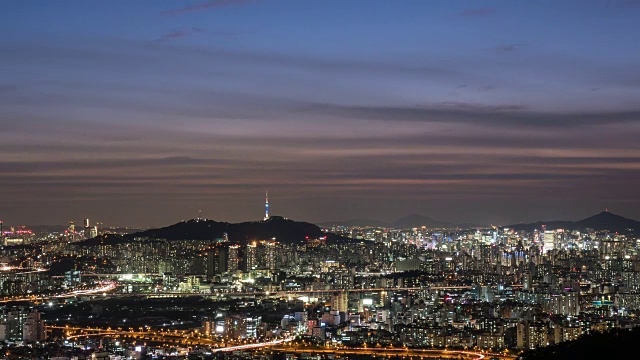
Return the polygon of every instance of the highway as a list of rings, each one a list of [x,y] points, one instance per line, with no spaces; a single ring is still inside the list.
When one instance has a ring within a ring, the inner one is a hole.
[[[150,341],[160,342],[168,345],[201,346],[209,347],[214,352],[222,352],[253,349],[277,345],[281,345],[294,340],[295,336],[258,343],[251,343],[246,340],[241,340],[242,343],[234,343],[229,339],[225,341],[218,338],[211,337],[201,334],[197,331],[188,331],[184,330],[176,331],[171,331],[153,330],[149,328],[138,328],[138,330],[131,328],[127,330],[121,329],[82,327],[58,326],[47,326],[48,331],[55,329],[64,331],[66,340],[72,340],[85,337],[95,337],[106,336],[133,340]]]
[[[241,350],[245,350],[254,349],[273,346],[280,345],[284,343],[290,342],[296,338],[292,336],[287,338],[274,340],[266,342],[250,344],[242,345],[230,346],[218,348],[213,350],[213,352],[228,352]]]
[[[168,345],[201,346],[210,348],[212,352],[227,352],[267,348],[277,351],[292,353],[328,354],[361,355],[422,357],[433,357],[455,359],[482,360],[488,357],[509,360],[515,359],[516,356],[500,353],[487,353],[472,351],[440,349],[415,349],[403,347],[399,348],[361,347],[312,347],[296,344],[290,344],[295,338],[294,336],[257,343],[232,344],[228,339],[226,343],[218,338],[214,338],[202,335],[195,331],[155,331],[148,328],[143,328],[124,330],[120,328],[116,329],[90,328],[63,326],[47,326],[47,330],[57,329],[65,331],[67,341],[84,337],[105,336],[132,340],[151,341],[160,342]]]
[[[455,290],[470,289],[470,286],[439,286],[423,288],[419,287],[385,288],[352,289],[306,290],[285,290],[265,291],[243,292],[218,292],[210,293],[188,292],[155,292],[129,293],[113,292],[119,285],[114,281],[102,282],[95,288],[76,290],[56,295],[40,296],[38,295],[5,297],[0,299],[0,303],[16,301],[24,301],[43,302],[55,299],[71,298],[76,296],[99,295],[112,298],[116,297],[150,297],[154,298],[171,297],[225,297],[262,296],[281,297],[311,295],[321,295],[333,293],[347,292],[383,292],[406,291],[429,290]]]
[[[105,294],[116,289],[118,285],[114,282],[103,282],[95,287],[87,289],[81,289],[59,294],[55,295],[45,296],[31,295],[33,296],[21,296],[7,297],[0,299],[0,303],[4,303],[16,301],[22,301],[43,302],[55,299],[61,299],[88,295]]]
[[[482,360],[488,357],[504,360],[508,360],[515,359],[517,356],[511,355],[488,353],[459,350],[437,349],[424,349],[396,348],[358,347],[321,348],[287,347],[274,346],[273,350],[291,353],[331,354],[350,355],[365,355],[388,356],[427,357],[449,358],[456,359]]]
[[[129,293],[115,292],[118,286],[117,281],[102,281],[99,285],[93,288],[76,290],[60,294],[43,296],[39,295],[32,295],[28,296],[22,295],[0,298],[0,303],[19,301],[43,302],[55,299],[61,299],[79,296],[96,295],[100,295],[111,298],[124,297],[149,297],[153,298],[172,297],[245,297],[259,296],[278,297],[290,297],[308,295],[324,295],[332,293],[351,292],[386,292],[407,291],[430,290],[461,290],[470,289],[472,286],[437,286],[427,287],[377,288],[355,289],[327,289],[305,290],[284,290],[264,291],[242,292],[209,292],[205,293],[195,292],[155,292]],[[92,274],[95,275],[107,275],[105,274]]]

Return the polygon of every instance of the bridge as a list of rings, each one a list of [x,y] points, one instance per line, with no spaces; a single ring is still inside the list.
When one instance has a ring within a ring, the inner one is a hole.
[[[263,342],[257,342],[253,343],[249,340],[236,340],[220,338],[216,338],[202,334],[197,330],[193,331],[181,330],[167,331],[169,330],[153,330],[148,327],[130,328],[127,330],[121,328],[113,329],[109,328],[89,327],[60,326],[52,325],[47,327],[47,332],[52,332],[58,330],[63,332],[66,340],[73,341],[82,338],[107,336],[114,338],[121,338],[124,340],[139,340],[144,341],[157,342],[168,345],[199,346],[210,348],[212,352],[224,352],[254,349],[278,345],[282,345],[295,339],[295,335],[284,338],[279,338]]]

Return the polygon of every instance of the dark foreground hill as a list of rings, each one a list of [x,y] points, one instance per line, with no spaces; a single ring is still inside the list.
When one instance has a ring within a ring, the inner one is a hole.
[[[557,229],[582,230],[589,228],[596,230],[608,230],[614,232],[635,234],[640,233],[640,222],[617,215],[607,211],[603,212],[579,221],[539,221],[535,223],[510,225],[509,228],[513,228],[518,231],[523,230],[528,231],[532,231],[536,229],[540,230],[543,224],[549,230]]]
[[[330,233],[325,233],[317,226],[310,223],[294,221],[278,216],[273,216],[269,220],[237,223],[218,222],[213,220],[197,219],[180,222],[166,227],[139,232],[122,236],[113,235],[87,240],[86,244],[113,243],[126,242],[136,238],[141,238],[175,240],[220,240],[227,234],[229,241],[240,243],[256,240],[266,240],[275,238],[279,242],[290,244],[303,242],[307,239],[312,239],[326,236],[328,242],[352,240]]]
[[[562,359],[579,360],[594,360],[609,359],[613,360],[624,359],[639,359],[637,346],[640,342],[640,326],[631,330],[623,329],[619,329],[604,333],[596,333],[583,336],[577,340],[525,352],[520,356],[524,360],[558,360]]]

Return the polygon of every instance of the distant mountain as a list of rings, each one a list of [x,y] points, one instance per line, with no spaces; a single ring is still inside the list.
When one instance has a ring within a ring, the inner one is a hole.
[[[334,225],[352,227],[374,227],[395,228],[399,229],[420,227],[424,226],[428,228],[470,228],[477,227],[477,225],[467,224],[457,224],[435,220],[429,217],[417,214],[412,214],[396,220],[390,223],[377,220],[357,219],[343,221],[326,222],[319,224],[326,227]]]
[[[394,228],[411,228],[420,227],[424,226],[428,228],[454,228],[457,226],[452,223],[438,221],[433,219],[432,218],[417,214],[412,214],[396,220],[392,224]]]
[[[330,221],[317,224],[324,227],[336,225],[336,226],[355,227],[392,227],[389,223],[377,220],[367,219],[350,219],[352,220],[338,221]]]
[[[304,222],[299,222],[273,215],[268,221],[261,221],[234,223],[219,222],[211,220],[197,219],[185,221],[162,228],[148,230],[123,236],[109,235],[88,240],[87,244],[110,242],[116,243],[125,242],[138,237],[154,239],[179,240],[212,240],[223,239],[225,232],[231,242],[243,243],[255,240],[265,240],[274,238],[280,242],[289,244],[301,242],[307,238],[318,238],[327,235],[327,241],[351,240],[331,233],[325,233],[316,225]]]
[[[532,231],[536,229],[541,229],[542,225],[546,225],[547,230],[559,229],[578,230],[583,230],[589,228],[596,230],[607,230],[622,233],[640,233],[640,222],[617,215],[607,211],[603,212],[579,221],[539,221],[535,223],[510,225],[506,227],[513,228],[518,231],[523,230],[528,231]]]
[[[632,229],[635,231],[640,231],[640,222],[638,221],[620,216],[604,210],[603,212],[577,222],[576,225],[582,228],[592,228],[600,230],[624,231],[627,229]]]
[[[67,226],[57,225],[33,225],[25,227],[37,234],[57,233],[61,233],[65,231],[68,227]],[[5,230],[7,229],[6,227]]]

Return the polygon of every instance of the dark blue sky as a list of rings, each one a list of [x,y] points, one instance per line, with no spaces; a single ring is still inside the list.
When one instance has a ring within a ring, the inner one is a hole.
[[[640,218],[640,140],[640,1],[346,1],[197,0],[184,1],[8,1],[1,4],[0,21],[0,175],[0,218],[11,224],[61,223],[86,216],[113,225],[160,225],[195,216],[200,208],[207,217],[232,221],[261,218],[263,190],[270,190],[272,212],[297,219],[319,221],[352,218],[392,219],[416,212],[449,221],[504,223],[558,218],[576,219],[608,208],[625,216]]]

